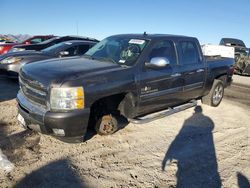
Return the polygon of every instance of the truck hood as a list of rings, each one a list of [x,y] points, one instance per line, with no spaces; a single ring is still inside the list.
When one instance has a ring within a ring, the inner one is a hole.
[[[70,58],[53,59],[35,62],[31,64],[26,64],[21,70],[21,74],[27,78],[34,81],[40,82],[44,87],[48,88],[51,83],[57,84],[60,85],[64,80],[69,79],[76,78],[79,76],[89,75],[91,73],[95,73],[100,71],[102,72],[106,70],[121,69],[121,67],[120,66],[113,63],[105,62],[96,60],[92,60],[81,57],[68,57]]]

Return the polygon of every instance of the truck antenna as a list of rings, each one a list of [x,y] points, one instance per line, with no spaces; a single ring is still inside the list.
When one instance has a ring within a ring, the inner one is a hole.
[[[76,30],[78,36],[78,19],[76,22]]]

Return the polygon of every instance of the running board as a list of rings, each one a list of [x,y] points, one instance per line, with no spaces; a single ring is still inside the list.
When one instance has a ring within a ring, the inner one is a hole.
[[[148,123],[155,120],[168,116],[173,114],[187,109],[192,107],[197,106],[197,101],[195,100],[193,100],[188,103],[178,106],[171,108],[167,108],[169,109],[158,112],[147,115],[146,116],[138,117],[135,119],[128,119],[130,123],[141,124]]]

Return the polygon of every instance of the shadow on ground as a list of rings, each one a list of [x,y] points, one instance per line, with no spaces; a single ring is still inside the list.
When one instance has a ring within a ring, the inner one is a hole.
[[[176,163],[178,169],[176,173],[177,183],[176,187],[198,187],[217,188],[221,187],[221,180],[218,171],[218,167],[216,157],[215,148],[213,140],[213,136],[212,132],[214,128],[214,122],[208,117],[203,114],[201,106],[197,106],[192,116],[185,120],[182,128],[168,149],[162,162],[162,170],[168,170],[168,163],[170,167],[172,163]]]
[[[39,153],[40,145],[39,146],[40,139],[40,135],[32,131],[28,130],[24,130],[24,131],[12,134],[11,133],[8,128],[10,125],[4,122],[0,122],[0,147],[4,153],[8,158],[11,162],[15,162],[19,161],[25,156],[26,150],[37,153],[38,151]]]
[[[241,173],[238,172],[237,174],[238,184],[239,188],[250,188],[250,183],[248,179],[246,178],[248,177],[246,177]]]
[[[44,188],[42,187],[51,188],[56,187],[58,188],[63,187],[67,187],[82,188],[87,187],[85,184],[79,177],[73,169],[71,164],[69,163],[71,162],[66,159],[62,159],[51,163],[37,170],[32,172],[14,186],[14,188],[20,188],[33,187]]]
[[[0,76],[0,102],[10,100],[16,98],[17,92],[18,94],[19,86],[18,81],[16,80],[9,79],[5,78],[1,78]]]

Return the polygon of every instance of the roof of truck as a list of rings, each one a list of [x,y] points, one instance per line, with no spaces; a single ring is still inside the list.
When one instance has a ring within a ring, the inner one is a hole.
[[[224,38],[220,39],[223,40],[225,44],[226,43],[230,43],[232,47],[233,46],[239,46],[246,47],[243,41],[239,39],[231,38]]]
[[[125,37],[123,36],[132,37],[146,39],[151,39],[164,38],[168,37],[167,38],[179,39],[182,38],[197,39],[194,37],[184,36],[180,35],[164,34],[121,34],[117,35],[113,35],[118,37],[120,37],[118,36]]]

